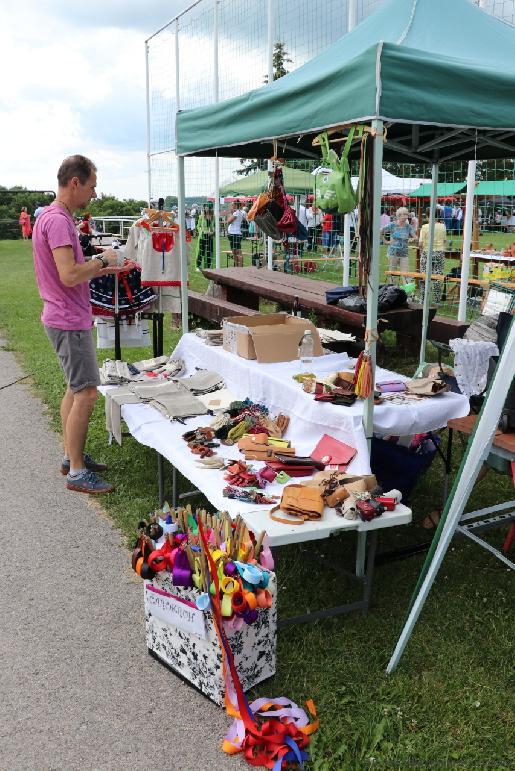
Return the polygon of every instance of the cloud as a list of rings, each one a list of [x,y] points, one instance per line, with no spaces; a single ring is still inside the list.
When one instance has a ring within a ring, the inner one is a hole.
[[[44,3],[27,0],[22,9],[11,1],[0,5],[0,67],[3,74],[0,98],[0,185],[20,185],[36,189],[55,189],[57,168],[64,157],[77,151],[93,158],[99,169],[99,191],[126,197],[147,197],[145,74],[144,40],[189,3],[185,0],[150,7],[134,0],[101,2],[96,0],[81,4],[50,0]]]

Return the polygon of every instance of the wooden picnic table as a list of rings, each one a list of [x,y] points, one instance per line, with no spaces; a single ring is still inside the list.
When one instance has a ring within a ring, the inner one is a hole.
[[[282,309],[290,311],[297,296],[300,310],[308,314],[314,312],[320,325],[335,324],[343,331],[351,332],[363,340],[366,326],[366,315],[346,310],[326,303],[326,291],[335,287],[334,283],[252,267],[242,268],[204,269],[203,275],[218,285],[217,295],[224,300],[258,311],[260,298],[276,302]],[[407,307],[380,313],[378,321],[378,331],[391,330],[396,332],[397,342],[412,351],[418,353],[420,347],[422,326],[422,306],[412,304]],[[434,308],[430,311],[430,321],[436,312]]]

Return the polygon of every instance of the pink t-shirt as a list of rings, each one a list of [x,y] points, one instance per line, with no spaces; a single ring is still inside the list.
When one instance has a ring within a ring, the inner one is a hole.
[[[45,326],[65,330],[86,330],[92,327],[92,312],[90,302],[89,282],[86,281],[73,287],[67,287],[61,281],[51,249],[71,245],[77,263],[84,263],[85,259],[81,249],[74,221],[68,211],[59,205],[54,204],[42,210],[35,223],[32,241],[36,279],[40,295],[44,302],[44,306],[41,319]]]

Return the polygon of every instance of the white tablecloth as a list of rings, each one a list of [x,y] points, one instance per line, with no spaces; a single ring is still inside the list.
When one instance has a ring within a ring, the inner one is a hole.
[[[260,365],[256,360],[247,360],[226,351],[222,347],[208,346],[196,334],[190,333],[182,337],[174,352],[174,357],[184,360],[188,376],[198,368],[212,370],[222,375],[228,388],[240,398],[248,396],[252,401],[265,403],[273,414],[282,412],[291,418],[291,428],[287,436],[299,454],[309,455],[324,432],[354,447],[358,454],[348,468],[351,473],[370,473],[369,457],[363,425],[363,400],[357,400],[353,406],[348,407],[316,402],[311,394],[307,394],[292,377],[300,371],[298,361]],[[399,405],[385,403],[374,408],[374,432],[383,436],[391,434],[402,436],[443,428],[451,418],[465,417],[469,412],[468,398],[458,394],[446,393],[434,398],[423,399],[415,403]],[[354,368],[355,360],[351,360],[346,354],[332,354],[314,358],[309,369],[318,375]],[[379,367],[376,374],[376,382],[407,378]]]
[[[240,513],[251,530],[257,533],[266,528],[272,546],[276,546],[325,538],[334,532],[352,530],[361,532],[406,524],[411,521],[411,509],[399,504],[393,512],[386,512],[379,518],[369,523],[346,520],[338,516],[333,509],[325,509],[323,518],[319,521],[311,521],[299,526],[276,523],[268,515],[271,506],[258,506],[223,497],[224,481],[222,471],[201,469],[195,464],[196,456],[190,452],[181,435],[192,428],[205,425],[212,419],[208,416],[199,416],[187,420],[185,425],[168,421],[156,410],[146,405],[128,404],[122,405],[121,413],[130,432],[139,443],[154,449],[169,460],[196,488],[200,490],[217,510],[227,510],[233,519]],[[225,458],[242,459],[237,447],[221,445],[216,452]],[[266,494],[280,497],[284,486],[272,483],[266,487]],[[105,395],[109,387],[102,386],[98,389]],[[265,464],[256,462],[252,465],[257,469]]]
[[[369,458],[362,422],[363,404],[360,400],[349,408],[314,401],[313,396],[305,393],[292,377],[299,369],[299,361],[267,365],[243,359],[225,351],[220,347],[209,347],[193,333],[182,337],[173,355],[185,361],[188,376],[199,366],[222,374],[228,387],[238,399],[249,397],[268,406],[272,414],[282,412],[292,418],[286,436],[300,455],[309,455],[324,431],[354,447],[359,451],[348,470],[354,473],[370,473]],[[157,411],[147,405],[129,404],[122,406],[121,413],[130,432],[138,442],[154,449],[171,462],[219,510],[227,510],[232,517],[240,513],[253,531],[267,530],[272,546],[324,538],[337,531],[346,530],[366,531],[405,524],[411,521],[411,509],[401,505],[370,523],[341,519],[332,509],[326,509],[322,520],[308,522],[301,526],[290,526],[275,522],[267,515],[271,506],[258,506],[223,497],[224,482],[222,471],[201,469],[195,464],[196,456],[189,452],[182,437],[186,430],[210,423],[210,416],[199,416],[188,420],[185,425],[167,420]],[[414,405],[381,405],[374,409],[374,430],[383,435],[392,433],[403,435],[441,428],[452,418],[468,415],[468,399],[455,394],[446,394],[433,399],[422,400]],[[313,359],[313,371],[319,375],[352,368],[353,362],[344,354],[333,354]],[[220,445],[216,452],[225,458],[242,458],[236,446]],[[397,379],[402,376],[378,368],[377,381]],[[266,494],[280,496],[284,486],[273,484],[266,487]],[[105,394],[108,387],[100,387],[100,391]],[[265,464],[255,462],[257,469]]]

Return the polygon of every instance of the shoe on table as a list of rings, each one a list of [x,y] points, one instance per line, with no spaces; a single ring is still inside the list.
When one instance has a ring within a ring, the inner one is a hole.
[[[88,453],[84,453],[84,465],[87,470],[100,473],[107,471],[107,465],[103,463],[95,461]],[[61,475],[68,475],[70,470],[70,460],[63,460],[61,467]]]
[[[104,480],[94,472],[87,469],[85,472],[77,476],[73,476],[67,475],[67,489],[74,491],[91,494],[103,494],[113,492],[115,489],[114,485],[109,483]]]

